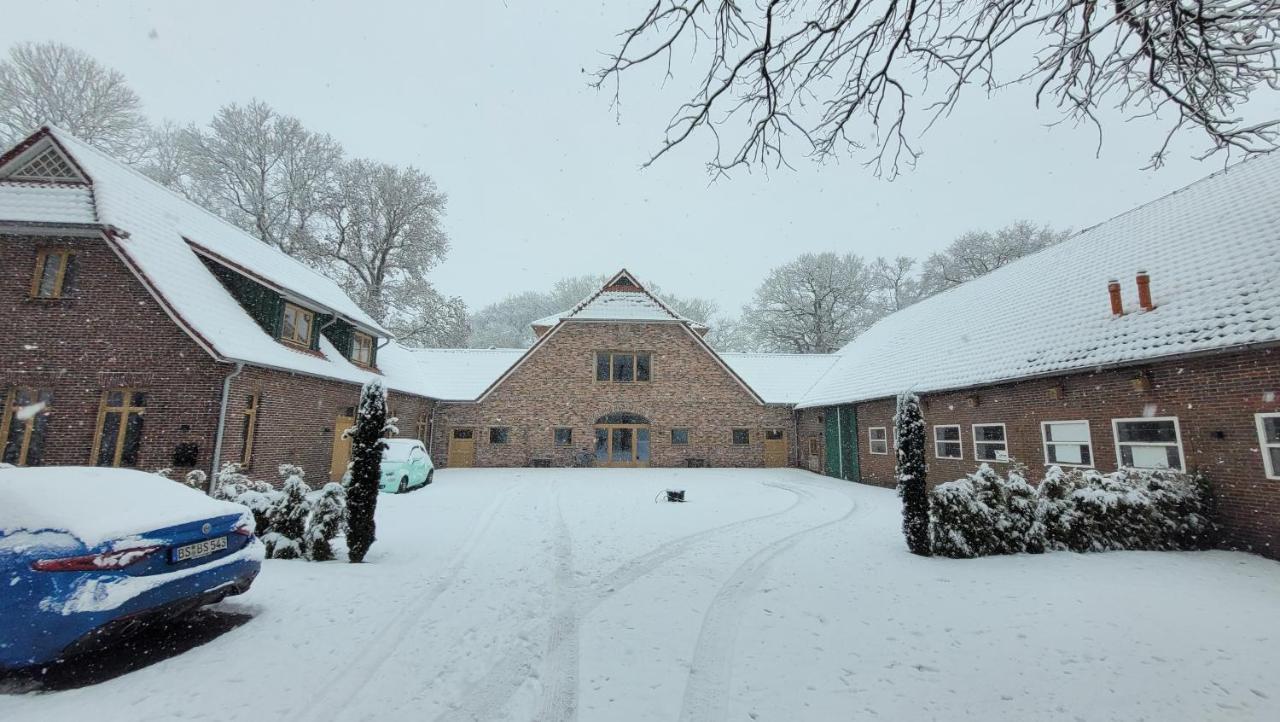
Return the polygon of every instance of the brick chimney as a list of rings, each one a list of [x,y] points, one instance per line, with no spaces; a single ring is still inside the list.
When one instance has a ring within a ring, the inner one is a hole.
[[[1113,279],[1108,282],[1108,290],[1110,301],[1111,311],[1114,316],[1122,316],[1124,313],[1122,301],[1120,284],[1118,280]]]
[[[1144,269],[1137,272],[1136,280],[1140,307],[1145,311],[1152,311],[1155,307],[1151,299],[1149,274]]]

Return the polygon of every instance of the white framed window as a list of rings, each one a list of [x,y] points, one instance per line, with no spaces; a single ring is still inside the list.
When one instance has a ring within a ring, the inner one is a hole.
[[[1255,415],[1259,437],[1260,450],[1263,460],[1267,479],[1280,480],[1280,413],[1260,413]]]
[[[1142,468],[1166,468],[1184,470],[1184,465],[1178,417],[1152,417],[1148,418],[1125,418],[1113,420],[1118,466]]]
[[[879,455],[888,455],[888,442],[887,427],[871,427],[868,429],[869,453]]]
[[[1076,421],[1046,421],[1041,423],[1046,465],[1094,467],[1089,421],[1085,420]]]
[[[961,427],[957,425],[935,425],[933,429],[935,450],[935,457],[939,459],[963,459],[961,435]]]
[[[1005,462],[1009,461],[1006,428],[1004,423],[973,424],[972,427],[975,460]]]

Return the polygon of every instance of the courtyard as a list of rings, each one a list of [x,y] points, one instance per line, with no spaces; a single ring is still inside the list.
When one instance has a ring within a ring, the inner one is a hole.
[[[898,498],[890,491],[786,469],[598,470],[440,470],[433,485],[414,493],[379,498],[377,542],[364,565],[269,560],[251,592],[218,605],[213,613],[237,621],[198,646],[118,676],[62,687],[0,679],[0,719],[78,720],[91,704],[98,719],[206,719],[673,720],[996,719],[1133,720],[1276,719],[1280,714],[1280,564],[1257,556],[1229,552],[1024,555],[963,561],[913,557],[902,546]],[[688,490],[685,505],[654,501],[668,486]]]

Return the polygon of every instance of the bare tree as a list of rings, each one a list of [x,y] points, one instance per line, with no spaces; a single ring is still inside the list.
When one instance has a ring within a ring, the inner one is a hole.
[[[178,136],[186,172],[179,178],[169,180],[173,186],[241,228],[292,256],[305,257],[314,241],[319,207],[343,155],[341,146],[329,136],[308,130],[296,118],[279,114],[266,104],[256,100],[245,106],[233,104],[222,107],[207,128],[190,127]]]
[[[872,264],[870,271],[872,282],[879,295],[883,314],[895,312],[910,305],[923,298],[925,294],[921,280],[916,272],[917,260],[907,256],[899,256],[891,260],[880,257]]]
[[[1070,234],[1070,230],[1055,230],[1046,225],[1039,226],[1021,219],[994,232],[974,231],[965,233],[940,252],[931,254],[924,264],[920,281],[925,295],[931,295],[986,274],[1028,254],[1038,251],[1065,240]]]
[[[147,124],[141,110],[141,101],[120,72],[103,66],[82,51],[56,42],[28,43],[16,43],[10,50],[8,59],[0,62],[0,144],[10,145],[45,123],[52,123],[93,145],[115,156],[131,161],[141,151]]]
[[[806,152],[820,160],[869,145],[876,149],[869,164],[890,178],[919,155],[913,136],[955,107],[966,87],[979,86],[989,92],[1008,84],[1027,83],[1035,87],[1035,103],[1055,105],[1067,118],[1099,124],[1096,111],[1105,104],[1117,106],[1131,117],[1156,115],[1168,119],[1168,133],[1152,154],[1152,166],[1161,165],[1171,139],[1181,128],[1199,128],[1211,141],[1205,155],[1226,148],[1258,153],[1275,147],[1278,119],[1247,124],[1236,110],[1258,87],[1277,88],[1277,59],[1280,48],[1280,0],[1111,0],[830,0],[761,0],[747,5],[736,0],[655,0],[639,22],[621,33],[620,47],[594,76],[596,88],[612,83],[617,104],[621,74],[642,65],[663,64],[670,78],[677,55],[689,53],[703,66],[690,98],[676,110],[650,163],[702,130],[714,136],[716,152],[709,166],[719,173],[738,166],[784,164],[784,137],[798,135]],[[1011,57],[1015,39],[1035,43],[1036,51],[1023,58]],[[1012,72],[996,75],[997,58]],[[922,122],[908,122],[922,111]]]
[[[434,345],[457,344],[465,337],[465,308],[458,299],[444,300],[426,280],[426,274],[442,260],[450,243],[440,224],[447,199],[428,175],[413,167],[404,168],[358,159],[338,164],[317,211],[325,220],[324,230],[315,240],[309,252],[341,283],[362,308],[407,342]]]
[[[853,254],[838,255],[828,252],[820,254],[805,253],[786,265],[773,269],[755,292],[752,302],[744,308],[741,322],[757,350],[804,353],[828,353],[837,350],[879,317],[874,281],[863,259]]]

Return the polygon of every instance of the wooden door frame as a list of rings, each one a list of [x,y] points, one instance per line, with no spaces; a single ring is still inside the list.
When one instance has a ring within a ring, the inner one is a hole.
[[[652,455],[652,445],[653,437],[651,424],[594,424],[593,429],[593,445],[595,441],[595,430],[606,430],[606,460],[602,463],[598,459],[594,462],[597,466],[623,468],[642,468],[650,466]],[[612,430],[623,428],[632,430],[632,462],[613,462]],[[649,455],[650,459],[642,461],[638,459],[639,450],[638,433],[642,429],[649,433]],[[591,453],[595,454],[594,446]]]

